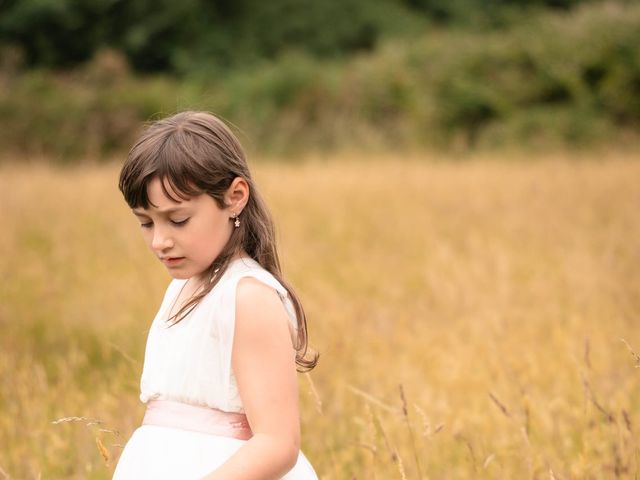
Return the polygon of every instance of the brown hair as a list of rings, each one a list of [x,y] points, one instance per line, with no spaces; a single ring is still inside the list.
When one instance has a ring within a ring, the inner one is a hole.
[[[165,195],[172,198],[165,186],[165,180],[182,200],[205,193],[213,198],[220,208],[224,208],[224,194],[236,177],[242,177],[248,183],[250,192],[248,201],[242,212],[242,221],[239,227],[234,229],[229,241],[207,270],[205,289],[193,297],[172,317],[174,324],[185,318],[214,287],[227,268],[232,258],[243,249],[248,254],[279,281],[288,292],[296,313],[298,328],[296,347],[296,362],[301,370],[310,370],[316,365],[318,357],[317,352],[307,358],[307,331],[306,316],[301,303],[294,291],[282,277],[272,218],[251,177],[244,152],[239,142],[227,126],[211,113],[187,111],[156,121],[150,125],[131,149],[120,173],[119,187],[130,208],[142,207],[146,209],[149,205],[147,186],[154,177],[160,178]]]

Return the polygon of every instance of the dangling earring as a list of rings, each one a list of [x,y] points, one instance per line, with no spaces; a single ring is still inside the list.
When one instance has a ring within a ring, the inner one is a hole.
[[[240,227],[240,222],[239,217],[238,219],[239,214],[235,213],[233,214],[232,215],[232,219],[234,219],[234,227],[236,228]]]

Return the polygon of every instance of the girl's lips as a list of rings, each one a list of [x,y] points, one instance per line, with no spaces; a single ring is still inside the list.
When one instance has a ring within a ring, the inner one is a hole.
[[[165,257],[161,259],[163,263],[164,263],[167,265],[174,265],[178,263],[184,259],[184,257]]]

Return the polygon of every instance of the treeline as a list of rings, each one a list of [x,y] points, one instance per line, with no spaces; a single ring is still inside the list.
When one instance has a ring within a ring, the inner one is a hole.
[[[166,74],[133,74],[128,59],[117,50],[99,50],[90,61],[72,70],[23,69],[20,55],[6,50],[0,69],[0,150],[4,156],[51,155],[62,161],[87,156],[106,156],[127,149],[145,120],[186,108],[204,109],[216,112],[240,127],[243,143],[254,150],[290,153],[305,150],[363,147],[392,149],[421,147],[453,148],[579,146],[637,141],[640,130],[640,4],[607,2],[590,3],[562,12],[541,12],[495,29],[433,28],[409,39],[388,38],[371,50],[336,59],[321,59],[299,50],[281,54],[274,60],[212,76],[192,76],[182,79]]]
[[[466,28],[499,28],[540,8],[568,9],[586,0],[239,0],[1,0],[0,5],[0,44],[20,50],[26,65],[56,68],[74,67],[93,58],[98,51],[107,48],[120,51],[136,71],[210,74],[221,69],[243,67],[265,59],[272,60],[293,49],[318,58],[336,58],[363,51],[371,51],[388,38],[407,37],[429,28],[456,25]]]

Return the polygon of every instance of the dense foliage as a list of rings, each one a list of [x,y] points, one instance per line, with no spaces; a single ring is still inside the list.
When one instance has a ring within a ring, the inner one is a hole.
[[[168,74],[134,74],[128,58],[116,49],[99,51],[81,67],[57,71],[22,68],[20,52],[5,48],[0,65],[0,149],[4,156],[44,155],[64,159],[105,155],[127,149],[145,120],[187,108],[212,110],[242,128],[243,141],[250,149],[269,150],[277,153],[348,148],[394,149],[420,147],[453,148],[465,150],[489,147],[557,147],[636,142],[640,128],[640,5],[608,2],[591,3],[560,12],[542,11],[499,28],[483,29],[433,27],[410,38],[386,38],[368,51],[332,59],[322,58],[300,49],[281,53],[275,59],[246,64],[243,68],[220,70],[220,74],[192,74],[184,78]]]
[[[410,34],[431,24],[493,25],[501,23],[509,12],[526,12],[532,8],[542,6],[566,9],[585,0],[333,0],[312,1],[292,0],[216,0],[90,0],[2,0],[0,4],[0,43],[17,47],[24,52],[26,63],[32,66],[67,67],[87,61],[99,50],[107,47],[122,51],[136,70],[185,72],[208,71],[222,67],[247,65],[261,59],[272,59],[291,49],[297,49],[317,57],[336,57],[358,51],[368,51],[385,38]]]

